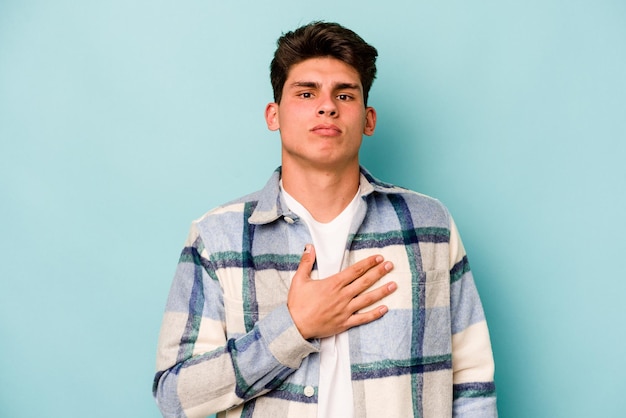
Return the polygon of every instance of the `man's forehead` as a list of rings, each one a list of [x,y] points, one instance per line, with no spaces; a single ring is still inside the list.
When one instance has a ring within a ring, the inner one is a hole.
[[[320,84],[341,85],[346,88],[362,88],[360,77],[356,69],[350,65],[340,60],[330,57],[317,57],[304,60],[291,66],[289,70],[285,84],[285,87],[304,85],[313,83]]]

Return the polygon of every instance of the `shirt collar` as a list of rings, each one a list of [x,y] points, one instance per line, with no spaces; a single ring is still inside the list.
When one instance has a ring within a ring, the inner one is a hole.
[[[264,187],[259,194],[259,199],[256,207],[248,220],[250,224],[260,225],[270,223],[283,216],[290,213],[285,203],[281,198],[280,187],[281,167],[278,167],[274,172]],[[375,192],[379,193],[390,194],[405,192],[407,190],[381,181],[372,176],[364,167],[360,167],[360,182],[361,198],[365,199],[369,195]]]

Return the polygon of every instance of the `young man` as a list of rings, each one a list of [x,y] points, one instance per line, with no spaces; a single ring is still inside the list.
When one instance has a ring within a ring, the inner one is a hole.
[[[218,417],[496,417],[494,366],[485,318],[458,232],[446,208],[432,198],[378,181],[359,165],[358,154],[363,134],[372,135],[376,125],[376,111],[367,105],[369,90],[375,77],[377,51],[353,32],[337,24],[317,22],[281,36],[270,70],[275,99],[264,111],[268,127],[281,132],[282,164],[262,190],[211,211],[193,223],[170,293],[160,335],[154,393],[164,417],[201,417],[218,412]]]

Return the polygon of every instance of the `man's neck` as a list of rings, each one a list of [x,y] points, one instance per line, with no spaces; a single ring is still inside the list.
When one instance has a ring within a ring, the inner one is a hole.
[[[340,170],[303,170],[298,168],[282,165],[282,184],[284,189],[303,206],[308,210],[315,220],[325,223],[330,222],[342,212],[353,199],[359,188],[360,176],[359,164]]]

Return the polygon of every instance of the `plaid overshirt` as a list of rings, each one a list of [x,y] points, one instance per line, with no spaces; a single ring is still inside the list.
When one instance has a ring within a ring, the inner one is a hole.
[[[298,266],[304,245],[312,241],[305,223],[287,209],[279,190],[280,167],[262,190],[212,210],[193,223],[170,290],[158,343],[157,370],[152,389],[164,417],[201,417],[218,412],[218,417],[317,417],[320,340],[303,340],[292,320],[286,305],[290,280]],[[395,266],[376,286],[394,280],[399,288],[383,300],[390,310],[380,320],[348,330],[355,417],[497,417],[494,380],[494,365],[486,321],[462,243],[447,209],[438,200],[376,180],[362,167],[360,185],[362,204],[354,219],[346,245],[342,269],[372,254],[381,254]]]

